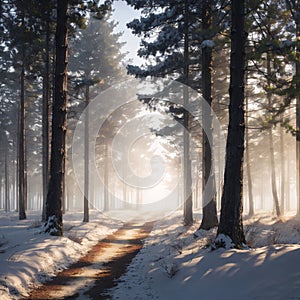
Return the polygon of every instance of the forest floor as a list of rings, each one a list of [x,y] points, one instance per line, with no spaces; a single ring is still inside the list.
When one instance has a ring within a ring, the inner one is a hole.
[[[108,236],[92,247],[90,251],[78,261],[59,273],[50,281],[32,291],[27,299],[34,299],[38,300],[47,299],[99,299],[107,299],[107,290],[115,286],[118,279],[126,273],[127,267],[135,256],[143,246],[143,241],[149,234],[153,226],[153,222],[148,222],[143,224],[135,223],[127,223],[114,233]]]
[[[227,299],[300,300],[300,219],[294,217],[293,213],[279,219],[275,218],[271,213],[261,212],[251,218],[244,217],[244,229],[249,248],[240,250],[234,249],[222,249],[212,250],[211,246],[216,234],[216,228],[209,231],[198,230],[201,219],[201,211],[196,211],[194,215],[195,223],[189,227],[182,225],[182,211],[177,211],[162,217],[150,212],[126,212],[130,215],[126,217],[124,211],[114,212],[109,216],[91,210],[91,222],[82,223],[82,213],[70,212],[64,216],[65,237],[52,237],[41,232],[40,212],[29,212],[27,221],[18,221],[17,214],[0,212],[0,299],[93,299],[138,300]]]
[[[201,219],[200,211],[194,213],[195,222],[191,227],[185,227],[182,223],[182,212],[178,211],[155,223],[152,231],[146,240],[144,246],[134,259],[115,287],[109,291],[111,299],[126,300],[177,300],[188,299],[215,300],[219,299],[228,300],[236,299],[241,300],[300,300],[300,220],[292,213],[279,219],[266,212],[259,212],[252,218],[244,217],[244,230],[249,247],[241,250],[233,249],[223,249],[211,250],[216,234],[217,228],[207,231],[198,229]]]

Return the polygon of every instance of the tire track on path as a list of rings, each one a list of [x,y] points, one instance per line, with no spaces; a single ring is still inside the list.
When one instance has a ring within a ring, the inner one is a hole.
[[[143,246],[143,242],[152,230],[154,222],[140,223],[131,222],[123,225],[119,230],[100,241],[84,256],[78,261],[59,273],[52,279],[31,292],[30,296],[24,299],[40,300],[53,299],[94,299],[101,300],[110,298],[106,293],[108,289],[114,287],[118,278],[125,274],[127,267]]]

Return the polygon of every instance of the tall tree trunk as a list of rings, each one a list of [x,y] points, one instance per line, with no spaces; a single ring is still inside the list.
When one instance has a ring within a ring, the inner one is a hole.
[[[108,196],[109,198],[108,181],[108,154],[109,150],[108,148],[108,144],[106,144],[105,147],[105,152],[104,169],[104,200],[103,211],[108,211],[109,209],[109,201]]]
[[[18,203],[17,198],[18,200],[18,194],[17,189],[18,191],[17,176],[17,169],[18,171],[17,164],[17,160],[15,160],[14,157],[12,161],[13,167],[13,168],[11,172],[12,174],[12,196],[13,200],[12,205],[12,209],[18,211]],[[18,154],[18,151],[17,152]]]
[[[90,190],[89,198],[89,202],[90,204],[93,208],[97,207],[96,204],[96,195],[95,186],[95,182],[94,178],[90,176],[89,190]]]
[[[285,159],[284,139],[284,135],[283,128],[281,125],[280,130],[280,152],[281,170],[281,187],[280,191],[281,193],[280,197],[281,201],[280,206],[280,211],[282,215],[284,215],[285,209],[286,198],[285,197],[285,165],[286,167],[285,161],[286,157]]]
[[[278,195],[276,181],[275,161],[274,152],[274,144],[273,140],[272,127],[270,127],[268,131],[269,145],[270,154],[271,172],[271,182],[273,201],[276,214],[278,218],[280,216],[280,212]],[[267,82],[268,87],[271,86],[271,80],[270,82],[271,74],[271,58],[268,52],[267,57],[267,73],[268,77]],[[272,105],[272,96],[270,91],[268,91],[267,94],[268,104],[270,108]]]
[[[22,30],[22,40],[21,57],[22,63],[20,77],[20,100],[19,123],[19,151],[18,155],[19,163],[19,202],[19,219],[21,220],[26,219],[26,215],[27,191],[25,187],[26,183],[26,152],[25,145],[26,141],[25,122],[25,55],[25,29],[25,3],[23,0],[21,10],[22,18],[21,22]]]
[[[297,216],[300,216],[300,91],[300,37],[300,22],[299,18],[300,10],[300,5],[298,0],[286,0],[287,5],[291,12],[291,14],[296,25],[295,31],[296,39],[296,64],[295,62],[296,71],[293,80],[296,85],[296,114],[296,186]]]
[[[50,77],[51,72],[50,69],[50,7],[47,7],[46,12],[46,27],[45,50],[45,72],[43,80],[43,105],[42,110],[43,126],[42,130],[43,132],[42,136],[43,150],[42,156],[43,172],[43,200],[42,217],[42,221],[45,222],[46,220],[46,201],[48,189],[49,179],[49,167],[50,163],[49,150],[49,124],[50,120],[49,115],[49,108],[51,96]]]
[[[229,122],[226,149],[226,161],[224,179],[224,184],[222,197],[220,223],[218,229],[216,243],[221,242],[220,245],[224,247],[224,243],[220,239],[222,234],[230,237],[235,247],[241,248],[245,242],[245,238],[243,230],[242,216],[243,208],[242,202],[243,196],[243,167],[244,145],[245,124],[244,115],[244,85],[245,63],[245,45],[246,41],[245,22],[245,12],[244,1],[236,0],[231,0],[232,19],[231,32],[231,47],[230,70],[230,85],[229,92],[230,96],[229,113]]]
[[[122,208],[125,209],[128,207],[127,189],[127,185],[125,179],[125,172],[124,163],[122,166],[122,176],[123,174],[122,183]]]
[[[222,182],[221,179],[223,175],[222,172],[222,160],[221,145],[221,141],[218,141],[217,147],[218,155],[218,181],[216,182],[220,183]],[[222,194],[221,190],[221,186],[218,187],[217,196],[217,211],[220,210],[221,206],[221,198]]]
[[[67,201],[66,188],[65,173],[65,171],[63,175],[63,179],[62,196],[62,214],[65,214],[66,212]],[[67,157],[67,150],[65,147],[65,157]],[[64,165],[63,169],[65,170],[66,168],[66,166]],[[64,159],[64,164],[65,164],[65,160]]]
[[[0,208],[4,208],[3,207],[5,208],[5,201],[3,197],[3,188],[2,181],[2,177],[0,174]]]
[[[10,185],[9,178],[8,161],[8,144],[7,142],[5,149],[5,211],[10,211],[10,190],[9,183]]]
[[[296,103],[296,126],[297,130],[296,135],[296,176],[297,184],[296,182],[297,190],[297,215],[300,216],[300,24],[299,17],[296,21],[295,19],[296,24],[296,28],[297,46],[296,51],[297,55],[296,68],[296,72],[295,76],[296,80],[296,88],[297,92]],[[300,12],[299,3],[298,5],[297,16],[299,16]]]
[[[279,217],[281,213],[280,211],[278,195],[277,189],[276,178],[275,164],[274,149],[274,145],[273,138],[272,129],[271,127],[268,131],[269,145],[270,156],[271,170],[271,180],[272,194],[273,198],[274,208],[276,212],[277,217]]]
[[[287,165],[287,173],[285,177],[286,195],[286,208],[288,212],[291,208],[290,190],[290,161],[291,161],[290,157],[290,153],[288,152],[286,157],[287,161],[286,163]]]
[[[19,219],[21,220],[26,219],[25,207],[26,199],[27,195],[25,187],[25,154],[26,156],[25,149],[25,89],[24,84],[25,86],[25,75],[24,66],[22,66],[21,73],[21,77],[20,81],[21,85],[20,94],[21,92],[20,99],[19,124],[19,146],[18,163],[19,167],[18,171],[19,177],[19,202],[18,200],[19,206]]]
[[[86,113],[85,120],[85,127],[84,146],[84,215],[83,222],[89,222],[89,86],[87,83],[85,93],[85,109]]]
[[[245,122],[246,120],[245,126],[246,124],[245,133],[245,143],[246,147],[245,151],[246,161],[247,179],[248,187],[249,209],[249,214],[248,212],[249,217],[252,217],[254,214],[254,206],[253,193],[252,180],[250,162],[250,158],[249,139],[249,130],[248,125],[249,119],[248,115],[249,111],[249,103],[248,94],[246,97],[246,115]]]
[[[191,162],[190,158],[189,135],[189,115],[187,110],[185,110],[183,123],[184,127],[184,223],[187,227],[193,223],[192,198],[192,192],[191,188],[192,184],[191,175]],[[189,0],[185,0],[184,5],[184,71],[185,85],[183,89],[184,107],[187,107],[189,102],[188,82],[189,78],[189,39]]]
[[[55,94],[53,103],[52,120],[51,158],[50,165],[50,178],[46,206],[46,222],[45,231],[51,234],[60,236],[63,235],[62,208],[65,164],[65,155],[66,149],[65,145],[66,135],[66,121],[67,99],[67,86],[68,42],[67,38],[68,26],[68,12],[69,0],[57,0],[57,16],[56,39],[56,50],[55,73]]]
[[[264,183],[265,179],[266,175],[265,177],[263,170],[260,175],[260,201],[261,199],[260,204],[260,209],[264,210],[265,206],[265,192],[264,194],[265,188]]]
[[[252,179],[251,170],[250,159],[249,140],[249,134],[248,129],[247,127],[245,136],[246,140],[246,149],[245,153],[246,157],[247,175],[248,190],[248,194],[249,208],[248,216],[251,217],[254,215],[254,208],[253,189]]]
[[[19,194],[19,164],[20,158],[19,160],[20,148],[20,115],[21,117],[20,111],[20,107],[18,110],[18,122],[17,127],[18,133],[16,137],[16,145],[17,149],[16,158],[15,178],[16,180],[15,184],[16,184],[16,205],[16,211],[19,212],[19,203],[20,199]]]
[[[24,109],[24,197],[24,205],[25,211],[27,210],[28,206],[28,194],[29,196],[28,189],[28,185],[27,168],[28,170],[27,163],[27,144],[26,127],[25,128],[26,121],[26,117],[25,106]]]
[[[202,105],[202,121],[204,130],[202,132],[202,171],[202,178],[203,182],[202,186],[203,192],[203,215],[200,227],[201,229],[208,230],[218,225],[216,204],[214,167],[212,153],[212,145],[208,142],[213,140],[212,130],[213,130],[211,111],[206,109],[207,105]],[[208,46],[203,43],[202,50],[202,94],[204,99],[211,108],[212,101],[212,47]],[[210,35],[209,31],[211,28],[212,19],[211,12],[211,0],[202,0],[202,20],[203,40],[206,40],[210,39]],[[213,191],[214,193],[212,199],[207,199],[207,195],[205,191]]]

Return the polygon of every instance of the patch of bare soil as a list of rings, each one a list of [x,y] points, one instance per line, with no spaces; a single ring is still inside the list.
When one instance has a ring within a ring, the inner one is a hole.
[[[153,226],[153,222],[143,223],[145,224],[132,223],[128,223],[111,235],[102,240],[98,243],[83,257],[77,262],[72,265],[67,269],[59,273],[50,281],[44,284],[31,292],[30,296],[24,299],[36,299],[40,300],[49,299],[110,299],[106,292],[110,288],[114,287],[117,281],[126,271],[127,267],[143,246],[143,240],[148,236],[151,231]]]

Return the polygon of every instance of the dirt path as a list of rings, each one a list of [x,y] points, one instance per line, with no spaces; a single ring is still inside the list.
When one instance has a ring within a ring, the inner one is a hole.
[[[149,222],[144,224],[136,223],[128,223],[111,235],[102,240],[97,244],[83,257],[76,263],[72,265],[67,269],[59,273],[50,281],[33,291],[27,299],[95,299],[99,300],[104,299],[110,299],[106,293],[107,289],[111,288],[115,285],[115,281],[126,272],[127,267],[142,247],[144,239],[148,236],[151,231],[153,226],[153,222]]]

